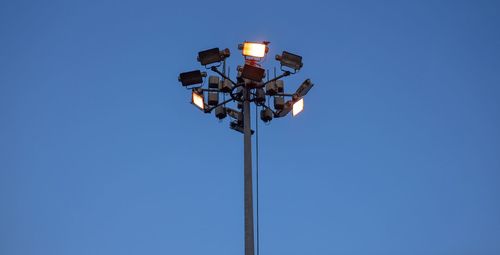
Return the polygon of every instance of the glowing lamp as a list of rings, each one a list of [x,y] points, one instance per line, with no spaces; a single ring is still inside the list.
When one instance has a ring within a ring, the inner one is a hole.
[[[202,94],[200,94],[194,90],[192,92],[192,103],[199,108],[199,109],[204,110],[204,98]]]
[[[295,116],[301,112],[303,110],[304,106],[304,100],[302,97],[301,99],[293,104],[293,106],[292,115]]]
[[[268,50],[267,46],[265,43],[245,42],[240,47],[241,50],[242,48],[242,54],[245,56],[260,58],[264,57]]]

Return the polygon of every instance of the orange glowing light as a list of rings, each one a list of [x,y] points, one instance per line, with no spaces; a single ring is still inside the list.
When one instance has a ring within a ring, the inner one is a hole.
[[[266,45],[261,43],[245,42],[243,45],[243,55],[246,56],[261,58],[265,56],[266,52]]]

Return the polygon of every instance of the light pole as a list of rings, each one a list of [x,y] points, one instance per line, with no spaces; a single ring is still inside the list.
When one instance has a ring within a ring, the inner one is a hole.
[[[314,85],[307,78],[292,95],[284,92],[284,84],[281,79],[299,71],[302,66],[302,57],[285,51],[275,57],[280,63],[282,74],[266,81],[263,81],[266,71],[260,66],[261,59],[267,55],[269,42],[245,42],[239,46],[245,59],[244,67],[238,66],[236,82],[230,79],[226,73],[226,60],[230,55],[229,49],[220,50],[216,48],[198,52],[198,61],[207,68],[220,76],[208,76],[208,88],[204,88],[204,78],[208,73],[197,70],[181,73],[178,79],[185,88],[192,90],[192,103],[206,113],[215,112],[215,116],[219,119],[224,119],[228,115],[234,120],[230,122],[230,128],[240,132],[244,134],[244,210],[245,232],[245,255],[254,255],[253,186],[251,135],[254,133],[251,129],[250,103],[254,102],[257,107],[261,106],[260,119],[266,123],[275,118],[285,117],[291,110],[294,116],[303,110],[303,98]],[[227,106],[233,102],[237,103],[237,108],[243,111],[239,111]],[[223,72],[217,69],[223,64]],[[272,97],[273,105],[267,103]],[[221,96],[225,99],[219,102]],[[286,103],[284,98],[290,98]],[[225,100],[226,94],[230,98]]]

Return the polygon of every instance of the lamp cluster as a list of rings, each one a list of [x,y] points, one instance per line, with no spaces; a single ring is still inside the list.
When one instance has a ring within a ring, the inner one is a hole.
[[[260,113],[261,121],[268,122],[275,118],[285,117],[291,110],[294,116],[301,112],[304,106],[304,97],[314,85],[308,78],[303,82],[293,94],[286,94],[283,78],[299,71],[303,65],[301,56],[285,51],[280,55],[276,55],[275,59],[280,63],[282,74],[274,78],[263,81],[266,75],[266,70],[261,67],[260,63],[269,51],[269,42],[245,42],[238,47],[245,59],[244,67],[238,66],[236,82],[229,78],[226,74],[225,61],[230,55],[229,49],[220,50],[218,47],[199,52],[197,60],[207,69],[217,74],[208,76],[208,86],[203,87],[207,72],[197,70],[181,73],[178,79],[184,87],[192,91],[191,103],[206,113],[214,112],[217,119],[223,119],[229,116],[232,120],[230,127],[235,130],[243,132],[243,124],[242,103],[246,100],[253,102],[258,106],[263,107]],[[232,102],[236,102],[238,110],[226,106]],[[218,68],[224,64],[222,73]]]

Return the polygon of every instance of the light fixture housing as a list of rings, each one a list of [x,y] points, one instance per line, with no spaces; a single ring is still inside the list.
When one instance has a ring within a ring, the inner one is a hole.
[[[287,115],[292,109],[293,107],[293,102],[294,101],[290,100],[288,101],[287,101],[282,109],[277,112],[276,117],[283,117]]]
[[[265,75],[265,70],[262,68],[255,66],[247,64],[245,64],[241,72],[241,77],[247,79],[257,82],[261,82]]]
[[[182,86],[188,86],[192,85],[199,84],[203,83],[203,77],[207,77],[207,73],[206,72],[202,72],[199,70],[195,70],[193,71],[185,72],[180,74],[178,78],[179,81],[181,82]]]
[[[266,109],[261,110],[260,115],[261,120],[265,122],[268,122],[272,120],[273,116],[273,111],[268,108],[264,108]]]
[[[205,108],[204,96],[202,92],[196,91],[198,90],[193,89],[192,92],[192,100],[191,102],[197,107],[202,110],[206,109]]]
[[[219,48],[213,48],[211,49],[199,52],[197,60],[203,65],[205,66],[211,64],[223,61],[226,58],[230,56],[230,52],[227,48],[222,51],[219,50]]]
[[[208,105],[212,106],[216,106],[218,104],[219,100],[219,94],[218,92],[214,92],[210,91],[209,93],[208,91]]]
[[[266,84],[266,94],[271,96],[275,95],[279,93],[283,93],[284,91],[284,84],[283,80],[274,80],[276,81],[272,81]]]
[[[269,44],[269,42],[264,42],[260,43],[256,42],[243,42],[245,43],[239,45],[239,49],[242,50],[242,54],[247,57],[263,58],[268,51],[269,50],[267,44]]]
[[[295,116],[301,112],[304,108],[304,100],[302,97],[301,99],[297,101],[293,104],[292,115]]]
[[[226,111],[229,116],[234,119],[239,123],[243,121],[243,116],[242,112],[229,108],[226,108]]]
[[[255,95],[254,99],[257,104],[261,104],[265,102],[266,98],[265,99],[265,94],[264,89],[260,88],[259,88],[255,90]]]
[[[208,81],[209,79],[209,88],[214,89],[218,89],[219,87],[219,82],[220,80],[218,76],[214,76],[210,75]]]
[[[230,80],[226,79],[224,79],[221,84],[220,90],[225,93],[230,93],[233,87],[233,86]]]
[[[284,81],[282,80],[277,80],[276,83],[277,92],[280,93],[284,93]]]
[[[299,87],[293,95],[293,99],[296,100],[305,96],[314,85],[311,81],[310,79],[306,79]]]
[[[280,61],[281,65],[281,66],[285,66],[295,70],[296,71],[300,69],[303,65],[302,61],[302,57],[298,55],[285,51],[283,51],[281,55],[276,55],[276,60]]]
[[[223,119],[227,116],[226,108],[222,106],[219,106],[215,108],[215,115],[218,119],[222,120]]]
[[[285,104],[284,97],[282,96],[274,96],[274,107],[276,110],[280,110],[284,108]]]
[[[272,81],[268,83],[267,83],[265,87],[266,89],[266,94],[272,96],[276,94],[277,94],[277,90],[276,81]]]

